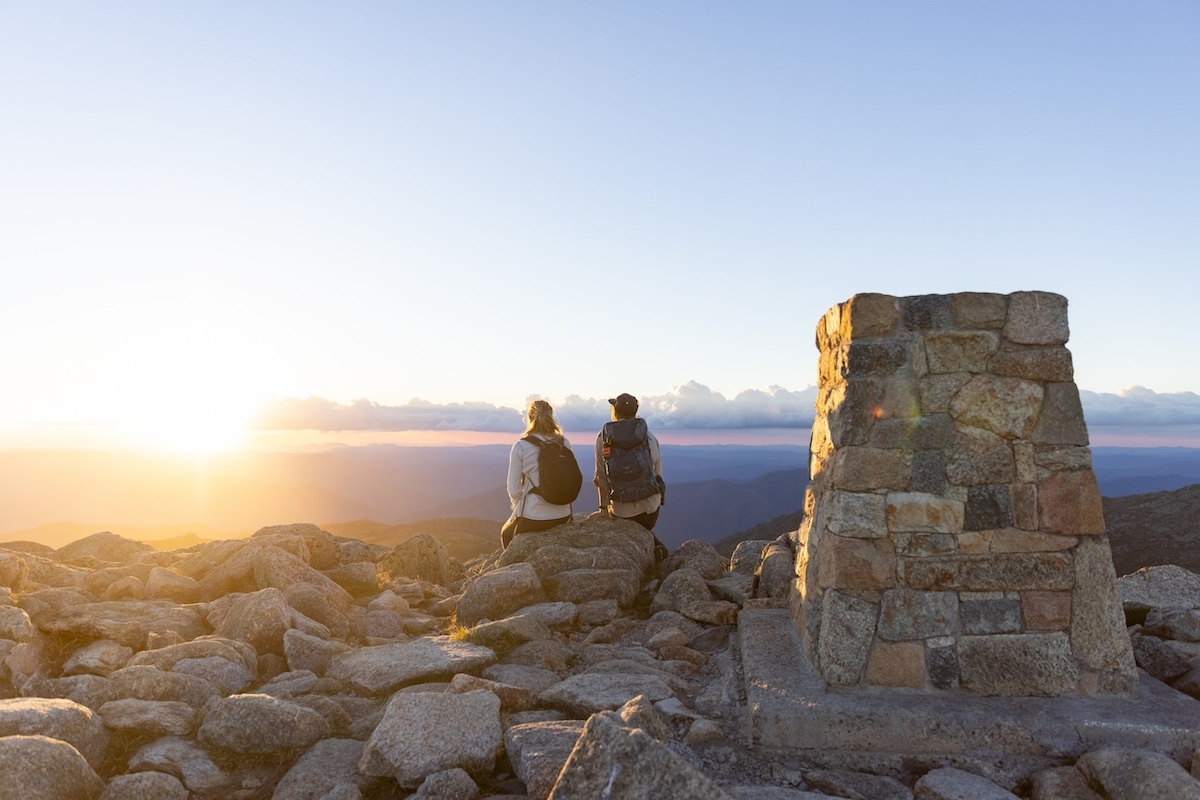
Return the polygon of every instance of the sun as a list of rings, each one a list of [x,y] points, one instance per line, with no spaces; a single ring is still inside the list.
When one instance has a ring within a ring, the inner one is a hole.
[[[139,449],[203,455],[207,453],[237,450],[251,437],[248,430],[253,414],[253,404],[238,396],[204,390],[198,389],[165,392],[155,396],[156,402],[142,402],[126,407],[114,426],[123,440]]]

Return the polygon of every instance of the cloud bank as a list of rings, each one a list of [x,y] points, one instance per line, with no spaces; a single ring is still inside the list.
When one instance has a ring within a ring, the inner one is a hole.
[[[1193,392],[1157,393],[1142,386],[1132,386],[1118,393],[1099,393],[1081,390],[1080,395],[1086,421],[1089,425],[1171,425],[1200,424],[1200,395]]]
[[[518,432],[524,429],[523,410],[479,402],[435,404],[417,398],[402,405],[386,406],[362,398],[346,405],[317,397],[277,399],[264,408],[255,427],[259,430],[376,431],[441,431]],[[806,428],[812,424],[817,390],[812,386],[796,392],[775,385],[765,390],[750,389],[728,398],[692,380],[663,395],[641,397],[640,414],[656,427],[671,430]],[[1192,392],[1160,393],[1136,385],[1117,394],[1081,391],[1081,400],[1088,425],[1150,426],[1200,424],[1200,395]],[[556,416],[564,429],[576,432],[597,429],[610,417],[606,398],[584,398],[573,394],[555,404]]]
[[[289,397],[272,401],[263,409],[254,427],[258,430],[379,431],[445,431],[518,432],[524,429],[523,410],[479,402],[435,404],[417,398],[402,405],[386,406],[362,398],[345,405],[317,397],[301,398]],[[663,395],[641,397],[639,414],[656,426],[665,429],[801,428],[811,426],[816,392],[815,386],[796,392],[775,386],[764,390],[746,390],[730,399],[692,380]],[[576,431],[598,429],[611,415],[607,398],[584,398],[574,394],[555,404],[555,415],[564,429]]]

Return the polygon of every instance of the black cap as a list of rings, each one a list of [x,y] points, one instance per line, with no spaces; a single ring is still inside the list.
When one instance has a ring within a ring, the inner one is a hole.
[[[638,407],[638,402],[637,398],[627,393],[623,393],[614,398],[609,398],[608,402],[615,408],[617,412],[626,415],[631,415],[636,414]]]

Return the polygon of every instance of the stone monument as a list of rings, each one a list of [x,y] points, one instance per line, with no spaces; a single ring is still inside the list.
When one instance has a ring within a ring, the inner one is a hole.
[[[798,533],[797,573],[789,613],[813,665],[829,689],[880,687],[993,696],[1053,696],[1130,693],[1138,681],[1120,604],[1081,405],[1068,349],[1067,299],[1044,291],[1007,294],[976,293],[903,297],[861,293],[828,311],[818,324],[819,390],[811,448],[805,523]]]

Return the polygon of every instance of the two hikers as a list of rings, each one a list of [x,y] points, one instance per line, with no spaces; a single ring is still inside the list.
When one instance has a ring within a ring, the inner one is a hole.
[[[527,415],[528,425],[524,436],[513,445],[510,456],[507,488],[513,512],[501,531],[502,546],[506,547],[517,533],[546,531],[571,519],[571,505],[580,487],[579,471],[570,447],[553,415],[552,407],[543,400],[535,400],[530,405]],[[652,532],[665,498],[659,443],[642,418],[637,418],[638,402],[634,396],[623,393],[610,400],[612,420],[605,424],[596,439],[594,483],[598,491],[600,510],[594,516],[614,516],[636,522]],[[655,554],[658,561],[666,557],[666,549],[655,536]]]

